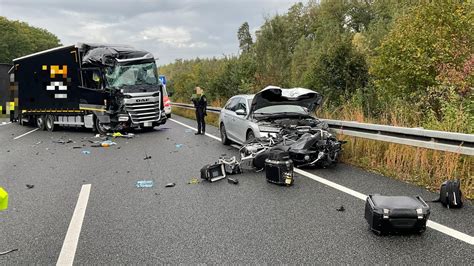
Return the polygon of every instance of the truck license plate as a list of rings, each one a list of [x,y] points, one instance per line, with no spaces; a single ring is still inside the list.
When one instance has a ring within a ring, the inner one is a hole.
[[[152,122],[145,122],[144,125],[144,127],[151,127],[152,126]]]

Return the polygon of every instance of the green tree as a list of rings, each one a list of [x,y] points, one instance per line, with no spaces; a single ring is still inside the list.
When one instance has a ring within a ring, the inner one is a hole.
[[[253,44],[253,40],[251,35],[248,22],[244,22],[239,28],[237,34],[237,35],[239,42],[239,47],[243,54],[249,52]]]
[[[13,59],[29,54],[48,49],[56,47],[61,45],[59,39],[53,34],[44,29],[30,26],[27,23],[18,21],[11,21],[4,17],[0,17],[0,32],[2,33],[0,36],[0,62],[7,63],[11,63]]]

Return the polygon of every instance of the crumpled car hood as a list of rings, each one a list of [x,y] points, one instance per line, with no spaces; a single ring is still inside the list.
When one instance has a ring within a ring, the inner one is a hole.
[[[278,105],[294,105],[301,106],[307,108],[308,112],[313,112],[316,108],[320,106],[322,102],[322,96],[318,93],[314,91],[308,89],[302,88],[296,88],[286,89],[274,86],[269,86],[257,93],[254,97],[252,103],[250,107],[250,115],[256,110],[260,109],[264,107]]]

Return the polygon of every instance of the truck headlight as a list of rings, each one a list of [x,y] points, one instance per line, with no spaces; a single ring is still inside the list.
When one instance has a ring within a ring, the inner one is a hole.
[[[273,127],[267,126],[259,126],[260,133],[261,132],[272,132],[276,133],[280,132],[280,128]]]

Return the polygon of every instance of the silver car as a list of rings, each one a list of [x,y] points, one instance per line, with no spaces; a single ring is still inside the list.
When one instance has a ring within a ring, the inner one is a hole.
[[[219,119],[220,131],[222,143],[227,145],[233,142],[242,144],[251,139],[264,137],[275,136],[284,128],[291,127],[303,129],[301,125],[305,126],[320,123],[311,114],[321,103],[321,96],[316,92],[302,88],[284,89],[270,85],[255,95],[238,95],[229,99],[225,106],[221,111]]]

